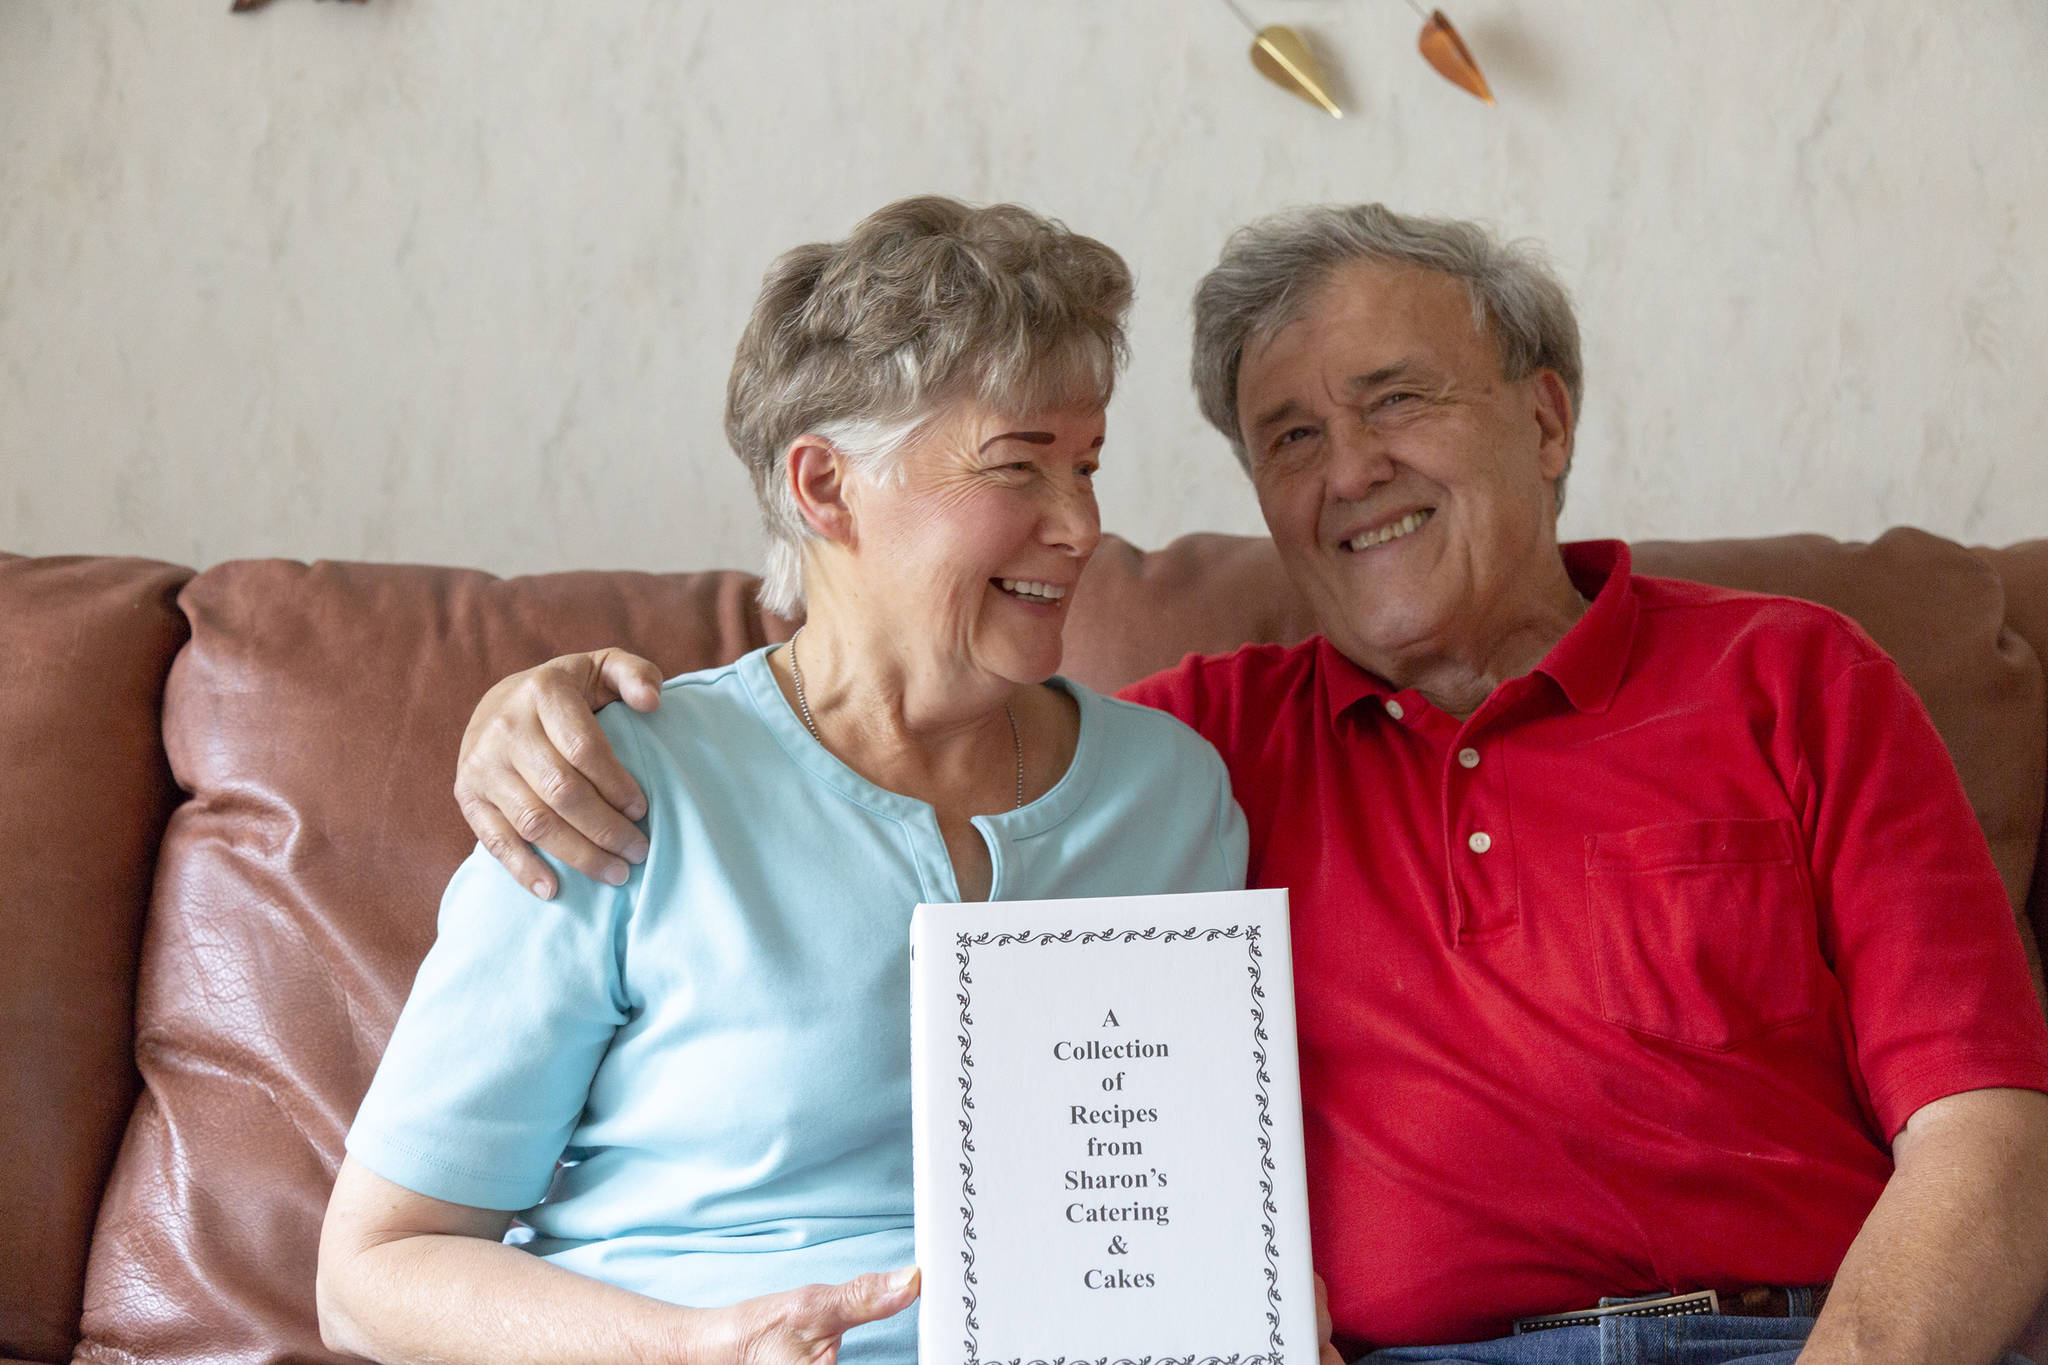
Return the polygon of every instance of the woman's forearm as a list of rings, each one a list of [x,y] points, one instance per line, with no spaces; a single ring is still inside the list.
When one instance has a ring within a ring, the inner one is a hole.
[[[330,1348],[384,1362],[491,1362],[495,1365],[654,1362],[712,1365],[724,1355],[714,1341],[722,1313],[679,1307],[568,1271],[514,1247],[472,1236],[420,1234],[339,1253],[331,1265],[325,1248],[317,1288],[322,1339]]]
[[[836,1357],[840,1335],[854,1327],[902,1312],[918,1295],[915,1269],[861,1275],[843,1283],[806,1285],[715,1308],[679,1307],[574,1273],[501,1242],[510,1214],[433,1199],[392,1183],[345,1156],[337,1177],[322,1232],[316,1288],[321,1337],[329,1348],[385,1362],[491,1362],[495,1365],[592,1362],[676,1365],[820,1365]]]

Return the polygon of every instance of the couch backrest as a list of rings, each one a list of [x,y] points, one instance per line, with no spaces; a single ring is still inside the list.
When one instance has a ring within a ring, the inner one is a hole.
[[[0,1229],[0,1357],[66,1359],[76,1339],[89,1236],[138,1085],[129,1039],[136,965],[156,850],[176,793],[157,736],[162,687],[172,659],[186,635],[174,598],[191,571],[148,561],[99,558],[34,559],[0,556],[0,832],[10,855],[0,886],[0,1033]]]

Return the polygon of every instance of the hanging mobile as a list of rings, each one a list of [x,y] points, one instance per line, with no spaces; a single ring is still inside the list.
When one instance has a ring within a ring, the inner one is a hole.
[[[1305,42],[1297,32],[1284,25],[1257,26],[1234,0],[1222,0],[1255,37],[1249,54],[1256,69],[1275,84],[1322,109],[1334,118],[1343,118],[1342,111],[1324,88],[1326,79]]]
[[[1443,77],[1491,106],[1496,102],[1484,77],[1456,29],[1440,9],[1424,12],[1417,0],[1408,0],[1410,8],[1425,20],[1418,39],[1419,50],[1432,67]]]

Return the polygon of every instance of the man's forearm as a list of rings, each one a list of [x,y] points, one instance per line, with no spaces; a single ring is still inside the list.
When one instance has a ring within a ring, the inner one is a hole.
[[[1802,1365],[1833,1365],[1837,1362],[1917,1362],[1963,1365],[1998,1360],[2048,1291],[2048,1095],[2020,1090],[1979,1090],[1951,1096],[1916,1111],[1894,1144],[1896,1171],[1842,1263],[1823,1312],[1801,1358]]]
[[[504,1365],[684,1361],[707,1365],[707,1353],[685,1350],[690,1318],[712,1316],[673,1306],[560,1268],[516,1248],[476,1237],[419,1235],[363,1249],[321,1279],[321,1331],[329,1347],[381,1361],[498,1362]]]

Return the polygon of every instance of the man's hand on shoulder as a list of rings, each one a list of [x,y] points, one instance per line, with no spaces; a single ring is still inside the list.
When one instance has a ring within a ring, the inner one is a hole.
[[[535,847],[587,875],[617,886],[627,880],[628,864],[645,858],[647,842],[633,822],[646,814],[646,797],[618,759],[594,712],[617,699],[645,714],[659,707],[661,674],[652,662],[615,648],[557,657],[500,681],[479,701],[462,738],[454,793],[465,819],[485,849],[536,895],[547,900],[559,890],[553,869],[533,851]]]

